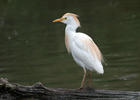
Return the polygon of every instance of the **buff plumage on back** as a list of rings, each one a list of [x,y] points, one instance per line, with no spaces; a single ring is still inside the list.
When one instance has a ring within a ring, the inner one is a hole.
[[[94,58],[95,56],[98,60],[103,62],[104,61],[103,58],[101,51],[99,49],[92,39],[87,35],[82,33],[78,33],[77,32],[78,36],[76,40],[79,39],[82,44],[83,42],[83,46],[87,48],[83,49],[86,51],[89,51]],[[78,38],[79,37],[81,38]],[[81,46],[81,48],[82,48],[82,47]]]
[[[98,59],[99,60],[103,62],[103,60],[104,62],[103,57],[99,49],[96,44],[92,41],[93,40],[89,38],[89,39],[84,40],[83,42],[87,47],[90,51],[93,56],[95,56],[96,55]]]
[[[63,15],[63,17],[68,16],[72,16],[77,24],[78,26],[79,27],[80,27],[80,23],[77,17],[80,17],[76,14],[71,13],[67,13]]]

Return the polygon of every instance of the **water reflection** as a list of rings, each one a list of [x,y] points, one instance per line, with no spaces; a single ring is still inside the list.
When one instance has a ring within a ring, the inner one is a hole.
[[[140,25],[140,16],[139,12],[140,8],[140,4],[139,0],[117,1],[112,0],[108,1],[102,1],[96,0],[87,2],[83,0],[79,0],[65,1],[63,0],[54,2],[49,0],[43,1],[38,0],[30,1],[8,0],[0,1],[0,62],[0,77],[7,77],[10,81],[30,85],[35,82],[40,81],[44,84],[49,87],[75,88],[79,87],[82,76],[82,69],[74,63],[71,56],[67,54],[64,44],[64,25],[60,24],[55,24],[51,23],[52,20],[59,17],[66,12],[73,12],[79,14],[82,27],[78,30],[89,34],[99,46],[104,55],[107,66],[105,66],[105,75],[98,75],[94,73],[93,84],[95,88],[108,89],[131,90],[140,90],[139,86],[140,82],[139,78],[140,76],[140,65],[139,61],[140,49],[139,43],[140,31],[139,27]]]

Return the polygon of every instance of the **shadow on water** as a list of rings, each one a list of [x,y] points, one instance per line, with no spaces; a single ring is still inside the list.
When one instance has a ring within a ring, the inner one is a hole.
[[[140,41],[139,37],[140,37],[140,0],[127,0],[129,1],[115,0],[104,1],[96,0],[87,2],[83,0],[75,0],[67,1],[63,0],[59,1],[55,1],[55,3],[51,0],[47,0],[43,1],[37,0],[24,1],[18,0],[1,0],[0,3],[0,77],[7,77],[10,81],[15,82],[21,83],[26,85],[30,85],[35,82],[40,81],[47,86],[50,87],[75,88],[79,87],[82,76],[82,69],[75,64],[71,56],[67,54],[64,44],[64,25],[60,24],[55,24],[51,22],[52,20],[62,16],[66,12],[73,12],[78,14],[82,25],[78,30],[89,34],[98,45],[102,52],[104,56],[107,66],[104,66],[105,71],[105,75],[97,75],[95,72],[93,79],[93,84],[95,88],[108,89],[131,90],[140,90],[139,86],[140,82],[139,78],[140,76],[140,47],[139,45]]]

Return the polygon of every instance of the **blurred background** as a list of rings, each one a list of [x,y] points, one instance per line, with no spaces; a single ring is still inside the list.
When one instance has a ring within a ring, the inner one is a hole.
[[[36,82],[41,81],[46,87],[61,88],[79,88],[81,80],[83,76],[83,72],[82,68],[77,65],[73,60],[71,56],[67,52],[65,48],[64,39],[64,33],[65,25],[58,23],[52,23],[52,20],[61,17],[64,13],[69,12],[75,13],[79,15],[79,19],[82,27],[77,30],[86,33],[93,38],[95,42],[99,47],[104,55],[105,63],[104,68],[105,72],[104,75],[99,75],[93,72],[93,87],[100,89],[135,90],[140,90],[140,24],[140,0],[68,0],[59,0],[55,1],[51,0],[0,0],[0,77],[5,77],[9,79],[9,81],[26,85],[31,85]]]

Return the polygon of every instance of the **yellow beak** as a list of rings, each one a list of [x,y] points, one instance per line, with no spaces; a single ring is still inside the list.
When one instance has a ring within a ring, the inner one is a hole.
[[[60,18],[52,21],[53,22],[60,22],[66,19],[64,18]]]

